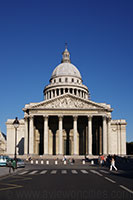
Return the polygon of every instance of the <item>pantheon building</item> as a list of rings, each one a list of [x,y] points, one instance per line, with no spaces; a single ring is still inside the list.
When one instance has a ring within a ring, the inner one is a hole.
[[[70,54],[66,47],[65,50],[62,54],[62,61],[53,71],[48,85],[46,85],[43,91],[44,95],[44,100],[38,103],[27,103],[23,109],[24,113],[24,119],[19,120],[20,125],[17,130],[17,153],[20,155],[44,155],[44,157],[50,155],[95,155],[106,154],[126,155],[126,122],[124,119],[116,120],[112,120],[111,115],[113,110],[109,104],[103,103],[97,103],[91,100],[90,93],[87,86],[83,84],[83,81],[80,73],[76,66],[71,63]],[[6,123],[7,129],[7,154],[13,155],[15,150],[15,130],[13,124],[14,119],[8,119]]]

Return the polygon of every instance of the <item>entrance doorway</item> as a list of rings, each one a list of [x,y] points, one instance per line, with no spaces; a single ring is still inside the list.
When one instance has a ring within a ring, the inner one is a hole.
[[[102,139],[102,123],[103,121],[101,116],[95,116],[94,118],[93,116],[92,123],[92,151],[93,155],[99,155],[103,153],[102,142],[103,144]]]
[[[73,129],[73,117],[69,116],[65,116],[63,119],[63,124],[64,134],[63,139],[64,137],[64,154],[67,155],[71,155],[72,153],[72,138],[70,134],[70,130]]]
[[[71,153],[71,140],[67,141],[69,140],[64,139],[64,155],[70,155]]]

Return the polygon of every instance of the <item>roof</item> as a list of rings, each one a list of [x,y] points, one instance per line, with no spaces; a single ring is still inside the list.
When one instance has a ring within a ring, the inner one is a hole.
[[[54,70],[52,74],[51,79],[56,77],[65,76],[69,76],[76,77],[82,79],[81,76],[81,75],[78,69],[72,64],[68,62],[64,63],[62,63],[57,66]]]

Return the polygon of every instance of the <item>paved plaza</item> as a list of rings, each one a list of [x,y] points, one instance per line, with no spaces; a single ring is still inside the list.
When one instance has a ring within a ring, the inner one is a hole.
[[[112,199],[129,200],[133,198],[133,175],[132,170],[118,170],[117,172],[113,171],[111,173],[107,167],[103,167],[96,165],[92,165],[89,163],[84,164],[86,165],[80,164],[72,164],[74,165],[68,164],[64,165],[59,164],[57,165],[51,164],[53,165],[32,164],[28,162],[25,168],[20,169],[14,174],[8,175],[0,179],[0,195],[2,200],[19,199],[40,199],[49,199],[47,200],[54,199],[77,199],[82,200],[86,199],[90,200],[91,199]]]

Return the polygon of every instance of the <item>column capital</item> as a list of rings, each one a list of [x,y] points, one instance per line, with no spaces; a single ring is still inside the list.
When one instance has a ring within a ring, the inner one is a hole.
[[[63,119],[63,115],[58,115],[58,119],[61,120]]]
[[[29,115],[25,115],[24,118],[24,120],[27,120],[29,117]]]
[[[43,115],[44,119],[48,119],[49,115]]]
[[[91,115],[86,116],[88,117],[88,120],[92,120],[92,117],[94,116]]]
[[[106,115],[102,115],[103,120],[104,120],[108,117]]]
[[[110,117],[112,116],[108,116],[107,118],[109,123],[110,122],[112,118]]]
[[[34,115],[29,115],[29,118],[32,119],[34,118]]]
[[[74,122],[75,121],[77,121],[78,115],[73,115]]]

